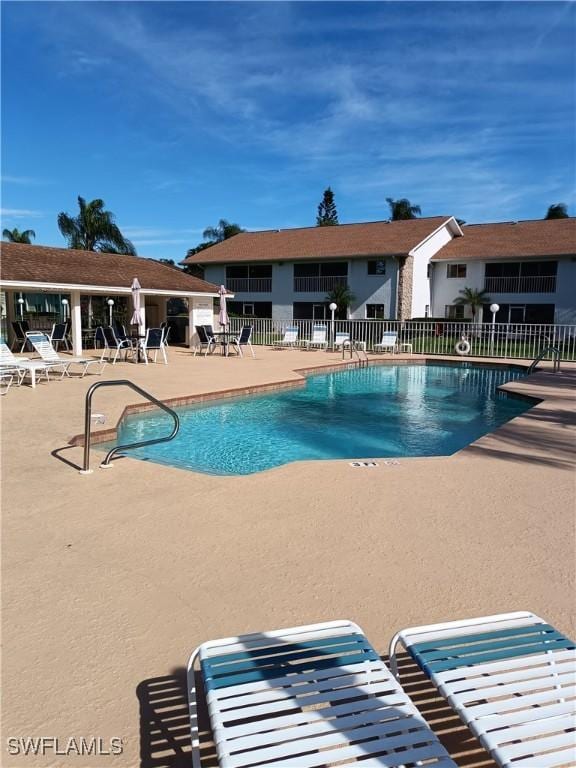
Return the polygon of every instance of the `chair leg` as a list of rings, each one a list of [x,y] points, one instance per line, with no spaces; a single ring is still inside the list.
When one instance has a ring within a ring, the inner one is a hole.
[[[168,362],[165,348],[162,345],[161,349],[164,359],[164,363],[167,364],[168,364]]]
[[[250,341],[249,340],[248,345],[249,346],[251,353],[252,357],[255,358],[255,354],[253,348],[253,347]]]

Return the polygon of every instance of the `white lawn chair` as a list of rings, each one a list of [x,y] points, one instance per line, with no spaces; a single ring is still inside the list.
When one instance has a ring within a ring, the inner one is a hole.
[[[30,378],[32,388],[35,388],[37,376],[44,375],[47,381],[49,381],[49,370],[54,368],[53,364],[38,360],[31,360],[25,357],[16,357],[5,342],[0,342],[0,371],[4,372],[17,371],[19,379],[18,384],[21,384],[25,375],[28,374]]]
[[[188,665],[188,690],[192,740],[192,767],[201,768],[195,664],[199,663],[220,768],[244,768],[261,765],[270,768],[307,768],[335,764],[377,766],[392,768],[408,765],[424,765],[428,768],[456,768],[454,763],[434,733],[387,668],[357,625],[346,620],[233,637],[204,643],[192,653]]]
[[[99,373],[101,375],[105,362],[93,358],[75,357],[60,357],[52,345],[49,338],[45,333],[34,332],[30,331],[25,335],[44,362],[49,364],[55,368],[62,367],[62,378],[69,375],[69,367],[72,365],[81,365],[83,378],[91,364],[100,364],[100,369]]]
[[[318,347],[326,349],[328,345],[327,335],[328,329],[326,325],[319,324],[313,326],[312,338],[303,341],[303,342],[307,350],[313,347]]]
[[[336,332],[334,343],[334,348],[337,349],[344,347],[350,347],[350,336],[349,332]]]
[[[392,353],[397,353],[398,349],[398,345],[397,340],[398,334],[395,332],[384,332],[380,343],[374,345],[374,350],[383,352],[385,351],[389,351]]]
[[[390,646],[391,668],[397,678],[396,646],[400,642],[501,768],[549,768],[576,764],[576,644],[531,612],[517,612],[405,629],[395,635]]]
[[[295,346],[298,342],[298,326],[288,326],[285,330],[283,339],[274,341],[272,345],[282,347]]]

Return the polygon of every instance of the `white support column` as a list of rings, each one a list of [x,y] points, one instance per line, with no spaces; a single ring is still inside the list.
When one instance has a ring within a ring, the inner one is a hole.
[[[82,356],[82,340],[81,317],[80,291],[73,291],[71,294],[71,305],[70,310],[73,354],[76,356]]]
[[[145,295],[141,293],[140,302],[140,311],[141,323],[139,326],[139,334],[143,336],[146,332],[146,299]]]
[[[12,349],[12,344],[14,340],[15,336],[11,323],[17,320],[15,309],[16,292],[10,291],[5,291],[6,305],[6,322],[7,326],[6,330],[7,336],[6,342]]]
[[[188,300],[188,345],[191,350],[195,347],[197,342],[195,330],[194,325],[195,314],[194,305],[194,299],[190,297]]]

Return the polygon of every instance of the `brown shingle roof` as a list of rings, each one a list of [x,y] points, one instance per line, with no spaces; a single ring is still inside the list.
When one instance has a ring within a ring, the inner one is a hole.
[[[0,279],[10,281],[34,282],[53,284],[77,284],[118,288],[124,287],[129,288],[134,277],[138,278],[143,289],[195,293],[216,293],[219,287],[154,260],[132,256],[33,245],[9,243],[5,242],[1,246]]]
[[[320,227],[240,233],[187,259],[182,263],[219,263],[291,260],[318,258],[326,259],[333,258],[392,255],[406,254],[451,217],[432,217],[419,219],[393,222],[376,222]]]
[[[454,239],[446,245],[434,256],[432,260],[487,259],[499,259],[572,255],[576,254],[576,218],[552,220],[538,220],[471,225],[463,226],[464,237]]]

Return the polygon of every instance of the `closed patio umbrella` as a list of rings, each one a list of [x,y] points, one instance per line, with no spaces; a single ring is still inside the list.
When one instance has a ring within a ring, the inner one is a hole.
[[[141,298],[140,295],[141,286],[136,276],[131,285],[132,294],[133,312],[131,320],[131,325],[137,325],[140,327],[142,324],[142,317],[140,309]]]
[[[226,306],[226,288],[221,284],[219,291],[220,299],[220,303],[219,322],[222,327],[226,327],[229,322]]]

